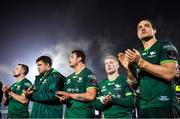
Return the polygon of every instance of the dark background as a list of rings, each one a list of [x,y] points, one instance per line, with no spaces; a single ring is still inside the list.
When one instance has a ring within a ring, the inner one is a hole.
[[[123,51],[128,48],[133,48],[140,49],[142,45],[136,34],[136,26],[139,19],[145,17],[152,20],[157,28],[157,34],[156,38],[159,40],[169,40],[179,49],[180,45],[179,41],[180,33],[180,24],[179,5],[177,2],[169,1],[146,1],[108,0],[78,0],[38,1],[27,0],[19,1],[21,0],[5,1],[6,0],[0,2],[0,78],[2,82],[10,85],[14,80],[11,73],[14,66],[18,63],[25,63],[30,67],[30,71],[27,77],[33,82],[34,81],[34,77],[37,73],[35,61],[38,57],[44,54],[51,56],[54,62],[53,67],[57,68],[60,72],[66,76],[73,72],[69,67],[68,60],[69,55],[72,49],[76,48],[84,50],[87,56],[87,65],[95,72],[98,82],[106,77],[104,68],[103,59],[106,55],[111,54],[117,56],[118,52]],[[120,67],[120,73],[124,75],[125,71]]]

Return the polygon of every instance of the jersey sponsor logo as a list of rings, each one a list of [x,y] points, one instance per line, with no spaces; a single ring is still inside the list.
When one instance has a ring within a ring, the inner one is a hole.
[[[117,94],[116,96],[116,94],[112,94],[112,97],[115,98],[121,98],[121,95]]]
[[[75,88],[75,92],[79,92],[79,88]]]
[[[97,86],[97,81],[95,79],[91,79],[90,84],[92,86]]]
[[[67,92],[75,92],[75,89],[71,88],[67,88]]]
[[[172,50],[168,50],[167,53],[167,58],[169,59],[176,60],[177,59],[176,52]]]
[[[172,47],[172,45],[164,45],[163,47],[164,49],[168,49]]]
[[[24,83],[24,89],[26,90],[33,85],[30,84],[32,83],[26,82],[28,83]]]
[[[88,78],[93,79],[97,80],[96,79],[96,76],[94,75],[88,75]]]
[[[160,96],[159,100],[162,101],[169,101],[170,99],[166,96]]]

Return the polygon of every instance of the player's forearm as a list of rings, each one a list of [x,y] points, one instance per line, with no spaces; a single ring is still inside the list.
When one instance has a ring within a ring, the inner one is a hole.
[[[168,63],[171,65],[157,65],[150,63],[149,62],[142,59],[138,64],[140,67],[142,69],[154,75],[155,76],[159,77],[166,80],[167,81],[172,81],[170,80],[174,79],[176,72],[176,63],[174,62]]]
[[[8,92],[9,96],[10,96],[14,99],[23,104],[27,104],[29,101],[25,96],[19,95],[16,94],[11,91]]]
[[[133,100],[133,96],[130,96],[122,99],[112,98],[112,104],[118,105],[124,107],[128,108],[132,108],[134,105]]]
[[[80,93],[82,94],[78,93],[69,93],[69,97],[76,100],[81,101],[93,101],[95,99],[96,95],[97,94],[92,94],[85,92],[87,93]]]

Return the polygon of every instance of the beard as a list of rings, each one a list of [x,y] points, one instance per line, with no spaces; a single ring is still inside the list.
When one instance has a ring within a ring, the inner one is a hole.
[[[150,36],[146,36],[140,39],[145,42],[146,42],[153,38],[153,35],[148,35]]]

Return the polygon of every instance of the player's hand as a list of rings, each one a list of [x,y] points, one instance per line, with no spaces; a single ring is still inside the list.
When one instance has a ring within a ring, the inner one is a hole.
[[[34,91],[32,86],[27,89],[28,90],[23,90],[23,94],[27,97],[33,94]]]
[[[69,97],[69,94],[67,92],[61,91],[56,91],[56,95],[61,96]]]
[[[118,54],[118,58],[123,67],[127,70],[129,70],[128,66],[129,64],[129,62],[124,53],[121,52]]]
[[[142,59],[141,60],[141,56],[139,52],[140,51],[138,51],[135,49],[132,50],[128,49],[125,51],[125,57],[126,55],[127,59],[130,63],[134,62],[138,64]]]
[[[3,93],[8,93],[9,90],[10,92],[10,87],[6,85],[3,85],[2,89]]]
[[[100,99],[101,103],[106,106],[110,104],[112,100],[112,95],[111,94],[107,96],[101,96]]]
[[[58,98],[59,98],[60,102],[63,103],[67,102],[69,99],[69,97],[65,96],[60,96],[56,94],[55,96]]]

